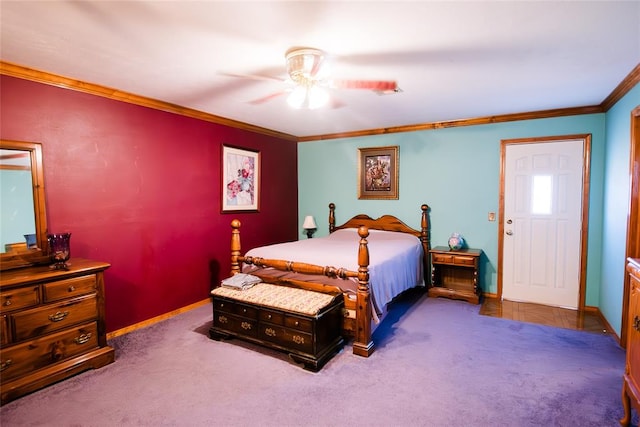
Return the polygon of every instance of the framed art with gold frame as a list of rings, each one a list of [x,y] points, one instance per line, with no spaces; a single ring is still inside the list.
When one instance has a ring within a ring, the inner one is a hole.
[[[399,146],[384,146],[386,147],[364,148],[359,148],[358,175],[358,199],[399,199]]]

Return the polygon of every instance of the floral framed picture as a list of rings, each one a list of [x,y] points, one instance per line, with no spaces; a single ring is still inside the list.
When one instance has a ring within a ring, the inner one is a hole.
[[[399,146],[385,146],[387,147],[364,148],[359,148],[358,177],[358,199],[398,199],[399,178]]]
[[[222,150],[222,212],[247,211],[259,212],[260,182],[260,152],[256,151],[223,145]]]

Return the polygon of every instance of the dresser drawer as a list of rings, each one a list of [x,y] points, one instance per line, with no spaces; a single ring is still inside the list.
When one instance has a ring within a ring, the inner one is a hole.
[[[56,333],[5,349],[0,350],[0,374],[3,381],[31,372],[98,347],[97,327],[95,322],[88,324],[82,325],[72,329]]]
[[[6,312],[31,307],[40,303],[39,292],[39,286],[28,286],[26,287],[16,288],[0,292],[0,312]]]
[[[75,324],[95,319],[97,315],[97,301],[95,295],[75,299],[67,302],[56,304],[52,304],[39,308],[27,310],[12,315],[12,320],[14,336],[14,341],[20,341],[46,333],[65,328]]]
[[[460,256],[458,256],[460,255],[454,256],[453,262],[454,264],[470,266],[474,266],[477,258],[473,257]]]
[[[8,322],[8,315],[4,314],[0,315],[0,348],[9,343],[10,341]]]
[[[71,298],[96,292],[96,276],[95,275],[91,275],[53,282],[47,283],[43,285],[44,302],[49,302],[58,300]]]

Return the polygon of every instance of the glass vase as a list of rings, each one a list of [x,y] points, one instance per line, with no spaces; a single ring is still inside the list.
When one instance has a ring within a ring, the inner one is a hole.
[[[69,265],[67,262],[70,257],[70,241],[71,233],[61,233],[57,234],[49,234],[47,235],[49,247],[49,253],[52,263],[51,268],[56,269],[68,270]]]

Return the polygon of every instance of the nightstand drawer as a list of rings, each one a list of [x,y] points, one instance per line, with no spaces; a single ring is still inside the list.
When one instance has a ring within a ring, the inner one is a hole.
[[[12,316],[12,321],[14,328],[14,341],[20,341],[46,333],[65,328],[72,325],[96,319],[97,309],[97,301],[94,295],[88,297],[80,298],[67,302],[45,306],[41,308],[26,310]]]
[[[442,263],[453,263],[453,255],[437,254],[432,254],[433,258],[433,262]]]
[[[477,258],[473,257],[459,256],[455,256],[453,259],[453,263],[456,264],[461,265],[474,266]]]
[[[27,287],[17,288],[1,292],[0,295],[0,312],[5,312],[34,306],[40,303],[39,292],[39,286],[29,286]]]
[[[96,292],[96,276],[94,275],[85,276],[43,284],[44,301],[47,302],[71,298],[82,295],[90,294]]]
[[[7,380],[39,369],[98,347],[98,339],[96,322],[85,325],[37,339],[0,351],[0,370],[3,382]]]

